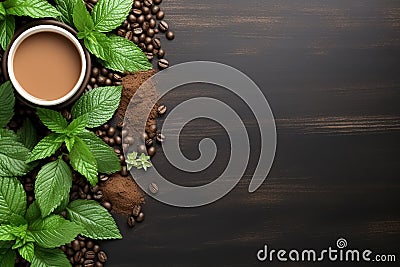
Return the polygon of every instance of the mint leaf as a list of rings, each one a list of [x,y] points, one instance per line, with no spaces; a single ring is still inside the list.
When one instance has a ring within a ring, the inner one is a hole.
[[[109,38],[103,33],[97,32],[91,32],[82,36],[82,35],[78,33],[78,38],[84,38],[84,44],[85,46],[89,51],[91,53],[97,57],[101,59],[105,60],[111,56],[109,56],[110,52],[111,42]]]
[[[74,136],[83,132],[83,131],[86,127],[88,119],[87,117],[83,115],[73,120],[70,125],[69,124],[66,130],[68,136]]]
[[[82,231],[82,227],[74,223],[69,221],[58,215],[52,215],[43,219],[37,220],[30,225],[29,230],[31,234],[38,245],[44,248],[51,248],[58,247],[65,244],[70,242]]]
[[[31,223],[40,218],[41,218],[41,212],[37,203],[37,201],[34,201],[28,208],[25,215],[25,219],[26,219],[28,223]]]
[[[66,137],[65,141],[67,149],[70,152],[71,151],[74,145],[75,141],[75,137]]]
[[[11,225],[0,225],[0,241],[12,241],[16,238],[13,233],[13,230],[14,232],[16,227]]]
[[[37,108],[37,112],[36,112],[39,118],[46,127],[52,131],[60,134],[64,133],[66,128],[68,124],[65,118],[58,112],[49,109],[41,108]]]
[[[32,242],[28,242],[23,246],[19,248],[18,249],[19,254],[26,260],[30,262],[31,262],[34,256],[34,243]]]
[[[72,266],[64,252],[59,249],[60,248],[48,249],[37,247],[35,248],[35,253],[33,259],[31,263],[31,267],[68,267]]]
[[[146,56],[139,47],[132,42],[124,38],[114,35],[109,38],[111,42],[110,52],[110,56],[102,62],[104,67],[117,71],[122,72],[134,72],[142,70],[149,70],[153,68]]]
[[[71,202],[67,208],[67,213],[70,220],[83,227],[82,235],[90,238],[97,239],[118,239],[122,238],[122,237],[114,220],[108,211],[97,202],[92,200],[76,200]]]
[[[23,123],[22,127],[17,131],[17,134],[20,140],[24,146],[30,150],[32,150],[37,143],[38,141],[38,137],[35,129],[30,119],[26,118]]]
[[[17,142],[19,138],[15,133],[15,132],[12,131],[7,129],[0,129],[0,139],[7,138]]]
[[[16,254],[11,248],[11,246],[10,242],[8,242],[0,241],[0,266],[3,267],[13,267],[15,266]]]
[[[88,120],[87,127],[92,128],[100,126],[106,122],[111,119],[116,109],[118,108],[121,96],[122,90],[121,85],[116,87],[102,87],[94,89],[83,95],[75,104],[72,109],[72,116],[76,118],[83,115],[87,116]]]
[[[15,178],[0,178],[0,224],[8,222],[12,214],[15,214],[23,216],[25,215],[26,205],[26,194],[21,183]]]
[[[30,165],[26,164],[26,161],[28,156],[29,150],[19,142],[14,141],[16,140],[7,137],[0,139],[0,177],[9,177],[20,176],[24,175],[30,171],[31,167]]]
[[[65,210],[67,206],[68,205],[70,200],[69,197],[65,199],[60,203],[60,204],[54,211],[53,213],[56,214],[58,214]]]
[[[93,7],[92,16],[94,22],[95,30],[102,32],[109,32],[121,25],[124,20],[125,20],[131,9],[133,4],[133,0],[115,0],[111,1],[105,0],[99,0],[97,4]]]
[[[13,16],[8,16],[8,15],[0,21],[0,44],[2,49],[5,50],[6,50],[14,34],[15,28],[15,20]]]
[[[93,154],[96,160],[97,164],[97,169],[99,173],[111,174],[120,171],[121,167],[119,159],[112,148],[104,142],[92,132],[85,132],[78,136],[87,144],[90,150]]]
[[[75,142],[73,147],[70,153],[70,163],[73,168],[78,172],[84,176],[85,176],[92,186],[96,185],[98,181],[97,163],[92,153],[87,145],[79,138],[75,138]]]
[[[28,162],[32,162],[41,159],[43,159],[52,155],[59,149],[64,141],[64,136],[54,133],[43,138],[34,148],[30,154],[28,158]]]
[[[73,18],[72,16],[75,4],[76,4],[77,0],[55,0],[57,10],[60,12],[60,20],[63,22],[72,26],[73,24]]]
[[[90,15],[86,8],[86,7],[83,1],[77,1],[73,9],[73,16],[72,14],[74,24],[77,29],[79,32],[83,32],[92,31],[94,28],[94,24]]]
[[[72,187],[72,173],[69,167],[62,159],[58,159],[43,166],[39,172],[38,172],[35,184],[35,195],[37,203],[41,211],[42,217],[46,217],[57,208],[64,199],[68,199],[69,197],[70,188]]]
[[[51,5],[47,0],[6,0],[3,4],[6,9],[6,13],[11,15],[22,16],[28,16],[34,18],[39,18],[56,17],[60,15],[56,8]]]
[[[6,15],[6,11],[2,3],[0,1],[0,19],[4,19],[5,15]]]
[[[14,115],[14,108],[15,102],[14,91],[12,85],[9,80],[1,85],[0,86],[0,128],[2,128],[6,126]],[[5,30],[3,30],[0,24],[0,30],[2,34],[2,36],[5,32]],[[11,35],[12,37],[13,33],[13,31]],[[4,46],[3,49],[5,50]]]

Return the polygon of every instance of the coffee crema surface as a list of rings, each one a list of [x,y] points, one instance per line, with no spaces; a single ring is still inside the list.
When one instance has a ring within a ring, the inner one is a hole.
[[[32,96],[42,100],[50,101],[59,99],[65,96],[74,88],[78,81],[80,76],[82,65],[80,54],[75,45],[68,39],[60,34],[52,32],[40,32],[30,36],[23,40],[16,50],[13,62],[13,66],[15,77],[18,82],[25,91]]]

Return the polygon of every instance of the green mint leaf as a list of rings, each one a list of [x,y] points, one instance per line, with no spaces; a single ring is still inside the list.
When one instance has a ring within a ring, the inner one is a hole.
[[[94,32],[86,33],[88,32],[84,33],[83,34],[83,35],[78,33],[78,37],[80,38],[84,38],[84,44],[85,46],[89,51],[91,53],[97,57],[101,59],[105,60],[110,57],[109,54],[110,54],[111,42],[109,38],[103,33],[98,32]]]
[[[122,72],[134,72],[143,70],[149,70],[153,68],[146,56],[139,47],[132,42],[124,38],[114,35],[108,38],[111,40],[110,56],[102,62],[104,67],[117,71]]]
[[[30,150],[32,150],[37,143],[38,141],[38,137],[35,129],[30,119],[26,118],[23,123],[22,127],[17,131],[17,134],[20,140],[24,146]]]
[[[27,222],[23,216],[21,215],[16,214],[12,214],[9,218],[9,221],[11,225],[18,226],[27,224]]]
[[[13,267],[15,266],[16,254],[11,248],[12,247],[7,247],[1,244],[7,244],[7,246],[11,243],[7,242],[0,241],[0,266],[3,267]],[[5,247],[2,247],[3,246]]]
[[[74,136],[79,134],[83,132],[86,127],[88,120],[87,116],[83,115],[82,115],[72,121],[71,124],[68,125],[67,129],[66,133],[67,131],[68,136]]]
[[[28,223],[31,223],[40,218],[41,218],[41,212],[37,203],[37,201],[34,201],[28,208],[25,215],[25,219],[26,219]]]
[[[39,18],[58,17],[60,14],[55,7],[54,7],[46,0],[6,0],[3,4],[6,9],[6,13],[11,15],[22,16],[28,16],[34,18]]]
[[[0,19],[4,19],[5,15],[6,15],[6,11],[4,7],[2,2],[0,2]]]
[[[5,50],[6,50],[14,34],[15,28],[15,20],[13,16],[6,15],[5,18],[1,19],[0,24],[0,44],[2,49]]]
[[[64,141],[64,136],[59,134],[53,133],[43,138],[34,148],[30,154],[28,158],[28,162],[32,162],[37,160],[46,158],[54,154],[61,146]]]
[[[79,138],[75,138],[75,142],[73,147],[70,153],[70,163],[74,170],[78,172],[84,176],[90,183],[93,187],[97,184],[98,180],[97,164],[93,154],[90,150],[88,146]]]
[[[9,217],[13,214],[24,216],[26,208],[26,194],[21,183],[15,178],[0,178],[0,224],[5,223],[9,221]]]
[[[18,142],[11,138],[5,137],[0,140],[0,177],[8,177],[21,176],[27,174],[31,170],[32,166],[26,163],[27,158],[29,153],[29,151],[22,143]]]
[[[122,237],[116,224],[114,220],[108,211],[97,202],[92,200],[76,200],[71,202],[67,208],[67,213],[70,220],[83,227],[82,235],[90,238],[97,239],[121,239]]]
[[[125,20],[131,9],[133,4],[133,0],[115,0],[111,1],[105,0],[99,0],[97,4],[93,7],[92,16],[96,30],[100,32],[109,32],[121,25],[124,20]]]
[[[14,132],[10,130],[6,129],[0,129],[0,139],[7,138],[12,140],[18,142],[19,138],[17,134]]]
[[[11,225],[1,225],[0,228],[0,241],[12,241],[16,239],[15,235],[13,233],[16,227]]]
[[[73,18],[72,16],[75,4],[76,4],[77,0],[55,0],[57,10],[60,12],[60,20],[63,22],[72,26],[73,24]]]
[[[18,249],[19,254],[26,260],[29,262],[31,262],[34,256],[34,243],[32,242],[28,242],[23,246],[19,248]]]
[[[58,159],[43,166],[39,172],[38,172],[35,184],[35,195],[37,203],[41,211],[42,217],[46,217],[58,207],[64,199],[68,199],[69,197],[70,188],[72,187],[72,173],[69,167],[62,159]]]
[[[1,85],[0,86],[0,128],[2,128],[6,126],[14,115],[14,107],[15,103],[14,90],[9,80]],[[0,30],[3,35],[5,31],[2,29],[0,24]]]
[[[57,215],[52,215],[46,218],[37,220],[30,225],[29,230],[33,238],[40,247],[47,248],[51,248],[58,247],[65,244],[70,242],[82,231],[82,227],[76,224],[65,219],[61,216]]]
[[[31,267],[71,267],[71,264],[67,258],[67,257],[63,251],[62,251],[58,248],[51,249],[47,249],[39,247],[35,247],[35,251],[33,259],[31,263]]]
[[[94,28],[94,24],[90,15],[86,8],[86,7],[83,1],[76,1],[75,5],[73,9],[73,13],[72,18],[73,16],[73,22],[78,31],[81,32],[92,31]]]
[[[78,136],[87,144],[90,150],[93,154],[96,160],[97,164],[97,169],[99,173],[110,174],[120,171],[121,167],[119,159],[112,148],[104,142],[92,132],[85,132]]]
[[[70,152],[71,151],[74,145],[75,141],[75,137],[66,137],[65,141],[67,149]]]
[[[83,115],[86,115],[88,119],[87,128],[94,128],[100,126],[110,120],[114,114],[119,105],[120,100],[122,91],[121,85],[116,87],[100,87],[92,90],[82,96],[75,104],[72,109],[72,116],[76,118]]]
[[[39,118],[46,127],[52,131],[61,134],[66,132],[66,129],[68,124],[66,120],[59,112],[48,109],[42,108],[37,108],[37,112],[36,112]]]

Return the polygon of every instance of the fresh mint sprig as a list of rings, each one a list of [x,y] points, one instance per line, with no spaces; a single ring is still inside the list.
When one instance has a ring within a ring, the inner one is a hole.
[[[152,68],[151,64],[148,60],[146,56],[137,45],[127,39],[108,33],[121,25],[128,15],[134,0],[99,0],[90,14],[87,10],[83,2],[79,0],[56,0],[57,8],[61,12],[60,20],[73,26],[78,30],[78,38],[83,39],[86,48],[101,61],[102,65],[110,69],[121,72],[133,72],[141,70],[148,70]]]
[[[98,172],[109,174],[119,171],[121,167],[117,156],[114,151],[99,138],[85,129],[97,127],[105,123],[112,117],[119,105],[122,89],[121,85],[116,87],[105,87],[97,88],[83,95],[75,104],[72,109],[72,117],[75,119],[69,124],[60,113],[52,110],[41,108],[37,108],[37,114],[42,123],[54,132],[42,139],[33,149],[28,158],[28,162],[32,162],[38,160],[43,159],[52,155],[65,143],[68,151],[69,151],[70,163],[74,170],[86,177],[90,184],[94,186],[98,181]],[[57,206],[53,202],[45,211],[48,213]],[[49,172],[45,180],[52,179]]]
[[[147,168],[152,167],[152,163],[150,161],[150,156],[146,156],[143,152],[139,157],[137,152],[133,152],[129,154],[128,153],[126,161],[128,170],[129,170],[133,167],[137,168],[138,169],[143,169],[147,172]]]
[[[54,18],[60,15],[59,11],[54,7],[46,0],[7,0],[0,3],[0,44],[2,49],[6,50],[14,34],[15,28],[15,20],[14,16],[28,16],[34,18],[46,18],[50,17]]]

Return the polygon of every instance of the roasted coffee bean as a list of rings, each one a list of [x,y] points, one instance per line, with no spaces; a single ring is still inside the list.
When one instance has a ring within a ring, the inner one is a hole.
[[[151,43],[152,43],[153,39],[151,37],[147,36],[145,39],[145,44],[147,44],[147,45]]]
[[[154,134],[157,130],[157,125],[155,124],[153,124],[149,126],[149,130],[152,134],[154,131]]]
[[[133,216],[129,216],[127,222],[128,226],[132,228],[133,227],[135,226],[135,218]]]
[[[101,190],[97,191],[96,194],[95,192],[93,197],[95,200],[99,200],[103,198],[103,194]]]
[[[109,146],[114,146],[115,144],[115,139],[113,138],[109,138],[108,143]]]
[[[84,264],[84,267],[94,267],[94,261],[90,259],[91,260],[85,260],[83,264]]]
[[[160,105],[157,109],[158,114],[160,115],[164,115],[166,113],[167,109],[168,108],[164,105]]]
[[[132,29],[133,28],[137,28],[140,27],[140,24],[138,23],[135,23],[131,24]]]
[[[91,249],[93,248],[94,244],[94,242],[90,240],[90,242],[89,240],[86,244],[86,248]]]
[[[139,49],[140,47],[142,51],[145,51],[147,47],[146,46],[144,43],[139,43],[138,47],[139,45]]]
[[[133,43],[137,45],[139,42],[139,38],[137,36],[133,36],[132,41]]]
[[[172,31],[168,31],[167,30],[166,37],[168,40],[173,40],[175,37],[174,33]]]
[[[125,177],[129,175],[127,168],[127,166],[122,166],[120,173],[123,177]]]
[[[137,217],[136,219],[137,223],[138,221],[139,223],[144,221],[145,216],[143,212],[140,212]]]
[[[151,61],[153,60],[154,56],[152,52],[147,52],[145,53],[148,60]]]
[[[104,126],[103,124],[101,128],[103,128],[101,129],[107,131],[108,130],[110,126],[107,124],[104,124]]]
[[[156,137],[156,140],[160,143],[164,142],[165,140],[165,136],[163,134],[159,133],[158,133]]]
[[[116,73],[113,74],[113,79],[117,81],[121,81],[122,79],[121,75],[120,75]]]
[[[102,174],[99,176],[99,180],[102,182],[106,182],[109,178],[109,176]]]
[[[135,1],[134,2],[134,8],[139,9],[142,7],[141,1],[137,0]]]
[[[154,48],[156,49],[160,49],[161,47],[161,42],[159,38],[154,38],[152,43],[153,43]]]
[[[144,33],[139,36],[139,41],[142,43],[144,43],[146,38],[146,36]]]
[[[107,262],[108,258],[106,253],[104,251],[100,251],[97,255],[99,261],[103,263]]]
[[[91,79],[90,77],[89,83],[93,85],[96,84],[97,81],[96,78],[92,77]]]
[[[61,113],[64,118],[68,121],[71,120],[72,117],[71,112],[70,112],[67,110],[63,110]]]
[[[164,58],[165,54],[165,52],[162,48],[160,49],[159,50],[157,54],[158,58],[160,59]]]
[[[125,20],[122,25],[123,28],[127,28],[127,27],[129,24],[128,20]]]
[[[146,49],[147,49],[148,52],[152,52],[154,49],[153,45],[152,44],[148,44]]]
[[[123,154],[119,155],[119,160],[122,165],[125,161],[125,158]]]
[[[106,87],[107,86],[111,86],[113,83],[111,79],[109,78],[107,78],[105,82]]]
[[[98,267],[103,267],[104,266],[103,263],[102,263],[98,261],[95,263],[95,266]]]
[[[163,19],[165,15],[163,11],[161,10],[156,14],[156,18],[159,20],[162,20]]]
[[[149,138],[147,133],[145,132],[143,132],[140,137],[140,140],[144,141],[148,139]]]
[[[24,187],[25,191],[30,192],[34,190],[34,184],[32,183],[28,183],[24,185]]]
[[[158,65],[160,69],[165,69],[169,67],[169,62],[165,59],[161,59],[158,61]]]
[[[153,194],[157,194],[159,189],[157,184],[153,182],[149,184],[149,191]]]
[[[153,29],[151,28],[150,27],[147,31],[147,35],[150,37],[154,37],[155,33]]]
[[[137,150],[139,154],[141,154],[147,152],[146,146],[144,145],[139,145]]]
[[[135,217],[137,217],[141,211],[141,206],[139,205],[135,205],[132,210],[132,215]]]
[[[142,10],[137,8],[136,7],[133,11],[133,16],[134,14],[137,18],[138,17],[142,15]]]
[[[154,5],[151,9],[151,13],[155,15],[156,14],[160,11],[160,7],[158,5]]]
[[[142,24],[145,20],[145,16],[143,15],[139,16],[137,19],[137,23]]]
[[[98,76],[100,72],[99,68],[95,67],[92,68],[91,76],[93,77],[97,77]]]
[[[156,26],[156,20],[153,18],[149,20],[149,24],[150,28],[154,29]]]
[[[73,256],[75,253],[73,249],[72,248],[68,248],[66,254],[69,256]]]
[[[166,32],[169,28],[169,26],[167,22],[163,20],[161,21],[160,22],[158,27],[161,32]]]
[[[118,145],[121,145],[122,143],[122,138],[119,136],[117,136],[113,139],[115,139],[115,143]]]
[[[74,261],[75,263],[79,263],[81,260],[83,256],[83,253],[81,251],[77,251],[74,256]]]
[[[146,7],[151,7],[153,4],[153,0],[144,0],[143,3]]]
[[[150,147],[147,151],[147,152],[150,157],[152,157],[156,154],[156,150],[154,146]]]
[[[79,251],[81,247],[79,242],[78,240],[74,240],[73,242],[72,240],[71,246],[74,251]]]
[[[101,68],[101,73],[103,76],[107,76],[109,72],[108,71],[106,68]]]
[[[90,191],[93,193],[95,193],[99,191],[99,187],[100,186],[96,185],[92,187],[91,187]]]
[[[158,5],[162,3],[162,0],[155,0],[153,1],[155,5]]]
[[[136,17],[132,14],[130,14],[127,19],[128,19],[129,22],[132,23],[136,22]]]
[[[153,143],[153,139],[148,139],[149,140],[146,140],[145,144],[147,144],[145,145],[149,147],[152,146],[154,142]]]
[[[105,83],[106,79],[104,76],[100,75],[99,75],[97,79],[97,83],[101,85],[103,85]]]
[[[96,254],[97,253],[100,251],[100,246],[96,244],[95,246],[94,244],[93,250]]]
[[[147,15],[151,13],[151,9],[148,7],[142,7],[142,11],[144,15]]]
[[[134,32],[130,31],[128,31],[127,33],[126,31],[125,38],[128,40],[132,40]]]
[[[102,206],[108,210],[111,210],[112,208],[112,206],[110,202],[104,202],[103,201]]]
[[[128,23],[126,27],[124,28],[128,31],[131,31],[132,29],[131,24]]]
[[[142,29],[147,32],[148,31],[150,27],[148,22],[146,20],[142,25]]]
[[[94,259],[96,255],[94,251],[89,250],[89,252],[88,250],[85,254],[85,258],[88,259]]]
[[[151,14],[147,14],[145,17],[145,20],[148,21],[150,21],[153,17],[154,16],[150,13]]]
[[[110,127],[107,132],[107,134],[109,137],[113,137],[115,135],[115,131],[116,132],[114,127]]]

